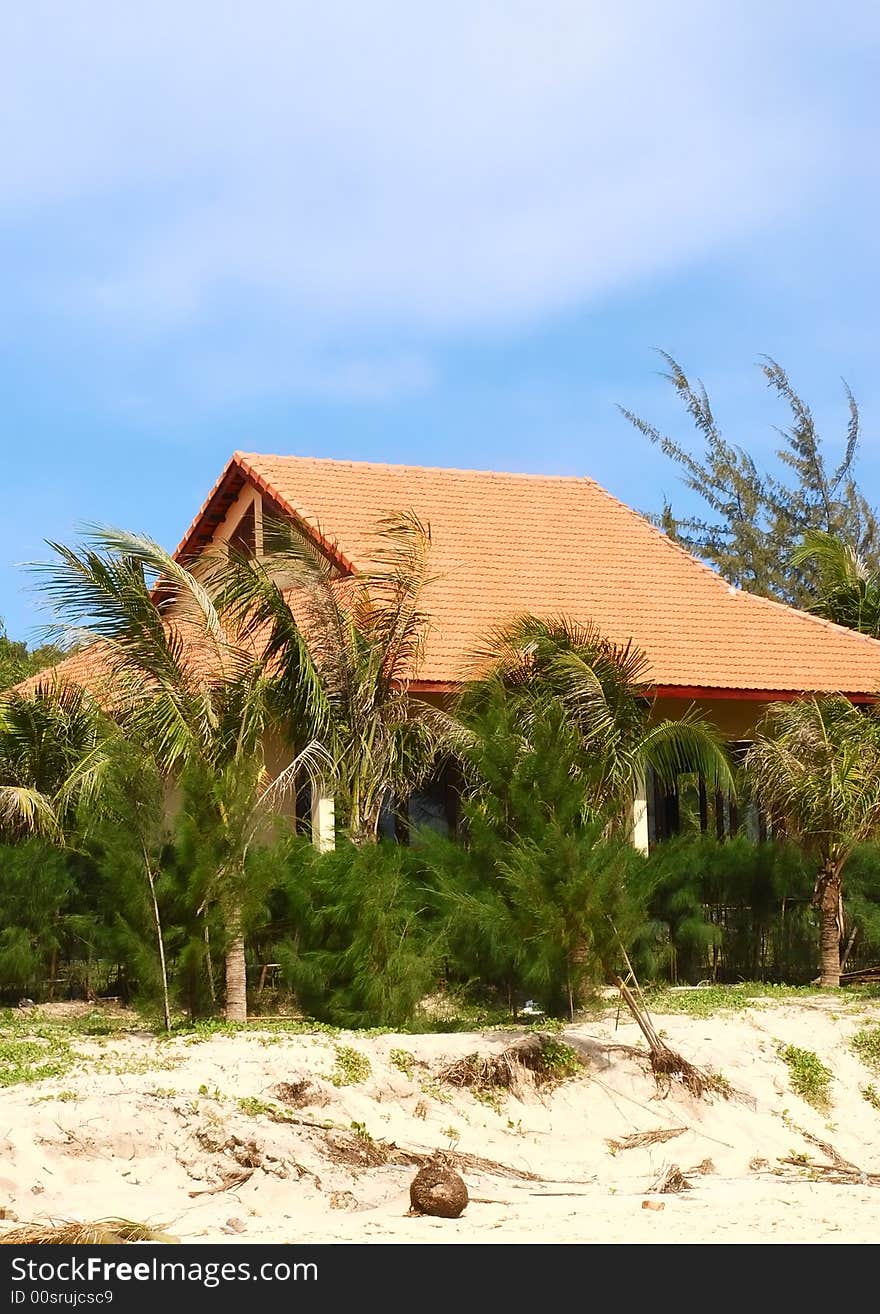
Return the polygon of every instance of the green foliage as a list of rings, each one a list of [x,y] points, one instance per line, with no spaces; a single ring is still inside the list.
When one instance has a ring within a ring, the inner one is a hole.
[[[339,1087],[361,1083],[369,1079],[371,1075],[371,1064],[367,1057],[352,1047],[348,1046],[337,1046],[335,1050],[335,1065],[328,1078],[334,1086]]]
[[[457,710],[478,743],[464,742],[461,751],[479,781],[486,754],[485,740],[499,716],[509,737],[515,727],[519,739],[527,744],[542,726],[554,722],[562,737],[566,767],[581,786],[583,812],[595,815],[600,812],[626,830],[630,829],[632,796],[649,768],[661,782],[673,785],[682,771],[699,772],[712,787],[733,791],[734,783],[729,763],[714,729],[690,711],[674,720],[653,721],[646,654],[632,645],[611,643],[594,628],[563,619],[547,621],[526,613],[492,635],[485,655],[486,673],[465,688]]]
[[[149,880],[160,886],[162,862],[169,857],[166,831],[164,783],[154,759],[137,745],[119,739],[112,745],[97,807],[85,810],[80,819],[81,844],[93,862],[94,876],[90,894],[106,929],[102,942],[103,952],[122,966],[123,994],[149,1006],[160,1005],[163,997],[161,962]],[[160,906],[167,901],[160,894]]]
[[[193,1016],[213,1011],[216,999],[222,995],[221,972],[225,951],[239,927],[249,936],[262,921],[274,868],[261,846],[253,844],[254,800],[259,791],[261,763],[258,756],[250,761],[214,767],[195,758],[187,767],[180,780],[180,806],[175,818],[174,851],[167,869],[169,879],[159,885],[164,897],[171,900],[170,948],[174,962],[175,982]]]
[[[840,695],[772,705],[746,758],[746,767],[759,800],[769,813],[784,820],[790,831],[813,854],[819,865],[845,863],[855,846],[880,834],[880,719],[872,709],[862,710]]]
[[[862,1087],[860,1087],[861,1094],[867,1103],[878,1112],[880,1112],[880,1093],[872,1082]]]
[[[783,986],[761,982],[744,982],[734,985],[711,985],[684,989],[665,986],[653,986],[646,989],[645,994],[651,1010],[655,1015],[682,1014],[697,1018],[708,1018],[724,1012],[741,1011],[754,1007],[761,1007],[763,1001],[795,1000],[815,997],[819,994],[827,995],[827,991],[820,991],[815,987]]]
[[[880,570],[875,560],[870,562],[849,543],[828,533],[814,531],[807,534],[802,545],[793,555],[794,566],[812,566],[815,576],[814,586],[815,594],[809,605],[810,610],[838,624],[875,637],[880,637]]]
[[[129,737],[148,747],[167,781],[182,782],[184,793],[197,798],[208,842],[214,845],[216,864],[207,881],[204,911],[215,905],[221,912],[227,958],[226,984],[233,992],[226,1009],[240,1021],[245,1016],[243,940],[249,889],[246,870],[249,847],[284,793],[294,785],[302,754],[272,778],[265,764],[266,735],[278,718],[276,690],[264,667],[265,655],[237,629],[224,612],[222,564],[206,556],[196,574],[148,538],[115,530],[94,530],[79,551],[52,542],[55,560],[35,567],[46,599],[66,620],[87,628],[94,639],[102,641],[119,707],[116,717]],[[289,742],[296,742],[300,728],[286,720]]]
[[[341,822],[355,843],[371,842],[376,837],[380,815],[389,798],[405,797],[424,781],[441,753],[452,746],[459,728],[444,711],[414,696],[408,685],[418,676],[430,621],[422,602],[430,579],[430,531],[412,512],[385,515],[379,522],[369,557],[373,569],[340,580],[337,565],[302,527],[292,522],[264,525],[265,556],[261,559],[230,558],[225,572],[222,608],[249,636],[258,633],[267,644],[266,655],[274,671],[275,704],[296,728],[295,739],[311,738],[323,747],[320,775],[331,767]]]
[[[847,937],[852,928],[856,928],[855,946],[862,964],[880,961],[880,847],[875,842],[856,846],[847,862],[845,870],[846,879],[845,906]]]
[[[880,718],[874,708],[859,709],[840,694],[771,705],[746,758],[746,770],[754,792],[766,812],[783,823],[788,833],[798,840],[814,861],[818,872],[815,899],[822,915],[822,984],[839,984],[838,913],[843,874],[857,845],[880,838]]]
[[[807,983],[815,977],[817,915],[812,902],[816,864],[796,845],[787,841],[754,842],[741,835],[721,842],[708,835],[683,835],[656,845],[646,863],[633,870],[634,895],[647,914],[635,937],[632,952],[640,979],[696,983],[707,980]],[[862,962],[874,962],[880,953],[880,848],[875,844],[857,845],[847,865],[846,936],[856,927],[855,944]]]
[[[56,646],[48,644],[29,650],[25,643],[11,640],[6,633],[2,620],[0,618],[0,692],[10,688],[62,660],[68,654]]]
[[[848,388],[844,388],[849,420],[839,463],[829,468],[811,410],[793,388],[781,365],[765,356],[759,366],[771,390],[788,408],[791,416],[774,469],[760,470],[753,452],[723,436],[703,383],[690,381],[678,361],[661,352],[669,369],[667,377],[696,429],[704,450],[697,454],[630,411],[620,408],[628,420],[678,466],[686,486],[705,503],[707,517],[677,517],[668,502],[658,520],[667,533],[690,551],[708,561],[732,583],[751,592],[768,595],[799,606],[810,605],[817,593],[817,564],[803,558],[793,567],[790,549],[806,535],[816,530],[842,539],[873,561],[880,543],[876,516],[856,482],[855,470],[860,433],[858,408]]]
[[[79,688],[64,686],[40,687],[27,697],[13,692],[0,701],[0,835],[11,840],[37,831],[61,840],[72,828],[78,807],[92,804],[106,764],[104,747],[110,728],[90,696]]]
[[[392,1064],[404,1075],[410,1080],[414,1080],[415,1064],[416,1060],[413,1054],[406,1050],[395,1048],[390,1051],[389,1057]]]
[[[434,988],[439,977],[443,943],[442,928],[433,912],[436,900],[424,877],[420,851],[391,844],[341,845],[333,852],[318,855],[305,841],[292,841],[275,851],[274,869],[280,886],[274,901],[276,925],[285,928],[272,950],[274,959],[282,964],[285,980],[305,1010],[321,1020],[344,1026],[404,1026],[412,1019],[422,998]]]
[[[756,843],[743,836],[721,842],[708,835],[679,836],[656,846],[646,863],[633,872],[635,895],[648,912],[635,939],[634,950],[639,974],[650,980],[664,974],[674,981],[698,982],[708,977],[727,979],[737,978],[810,979],[814,969],[815,924],[810,903],[815,875],[799,850],[790,844],[777,842]]]
[[[603,980],[612,965],[621,962],[617,932],[627,941],[639,917],[629,893],[631,872],[642,860],[625,838],[606,839],[607,819],[586,814],[581,739],[554,698],[533,701],[528,722],[516,701],[497,691],[486,698],[474,719],[478,730],[470,753],[470,769],[477,782],[463,807],[466,848],[437,836],[422,837],[422,853],[438,884],[448,923],[450,957],[457,974],[493,985],[511,999],[533,995],[550,1015],[566,1012],[582,1000],[589,984]]]
[[[780,1048],[780,1056],[788,1067],[791,1087],[793,1091],[820,1112],[827,1112],[831,1104],[830,1087],[833,1074],[819,1059],[816,1053],[791,1045]]]
[[[540,1058],[540,1081],[545,1082],[560,1082],[583,1075],[585,1065],[577,1052],[570,1046],[552,1037],[543,1037]]]
[[[73,856],[55,848],[43,840],[34,837],[15,846],[0,846],[0,996],[43,999],[59,956],[77,952],[80,946],[94,940],[97,933],[95,921],[83,908],[82,892],[78,890],[76,864]]]
[[[19,1084],[30,1083],[61,1076],[68,1070],[72,1062],[69,1046],[54,1043],[51,1047],[36,1040],[9,1040],[0,1042],[0,1086],[5,1087]]]
[[[867,1066],[880,1073],[880,1025],[875,1024],[861,1029],[853,1037],[852,1046],[859,1059]]]
[[[280,1114],[283,1118],[284,1111],[279,1106],[256,1097],[241,1097],[236,1100],[238,1110],[250,1117],[265,1116],[278,1120]]]

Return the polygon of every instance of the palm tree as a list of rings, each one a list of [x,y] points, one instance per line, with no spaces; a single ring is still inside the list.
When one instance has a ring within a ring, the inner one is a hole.
[[[79,804],[95,795],[106,762],[107,724],[91,696],[85,690],[45,680],[28,697],[17,692],[7,693],[0,702],[0,833],[14,840],[33,832],[62,840],[74,823]]]
[[[770,815],[779,819],[792,836],[800,840],[815,859],[818,870],[813,901],[820,911],[821,985],[838,987],[840,978],[840,944],[842,929],[842,875],[856,845],[880,836],[880,720],[873,709],[859,709],[840,695],[771,705],[761,731],[746,757],[746,771],[759,802]]]
[[[809,609],[836,623],[876,638],[880,637],[880,570],[848,543],[828,533],[815,531],[807,535],[791,560],[796,568],[812,562],[817,579],[817,597]]]
[[[332,759],[334,786],[346,817],[349,836],[356,845],[376,841],[382,808],[419,788],[441,756],[455,745],[462,732],[453,717],[411,694],[411,682],[418,677],[430,623],[422,602],[431,580],[429,572],[430,530],[413,514],[388,515],[378,523],[370,569],[348,574],[295,523],[268,526],[264,532],[267,550],[262,558],[229,557],[220,607],[246,642],[258,643],[273,674],[275,697],[290,721],[307,726]]]
[[[563,708],[568,722],[577,728],[583,748],[582,774],[585,811],[594,814],[612,812],[617,826],[629,818],[632,801],[650,768],[662,784],[673,788],[680,773],[699,773],[717,789],[734,790],[732,770],[713,727],[690,710],[678,720],[652,721],[653,700],[646,682],[647,658],[633,644],[617,645],[603,637],[593,626],[581,626],[565,618],[545,621],[527,613],[493,634],[480,658],[484,673],[464,690],[458,711],[468,722],[501,691],[517,704],[519,723],[527,735],[531,719],[545,715],[547,695]]]
[[[221,906],[226,926],[226,1017],[233,1021],[246,1021],[246,963],[242,911],[246,898],[246,864],[251,843],[284,794],[294,786],[300,771],[321,763],[321,748],[310,742],[274,776],[267,769],[264,747],[273,718],[272,684],[260,653],[229,628],[217,606],[215,580],[208,564],[189,569],[148,538],[114,530],[94,530],[81,552],[52,542],[56,560],[36,566],[44,595],[59,614],[101,643],[102,662],[109,675],[103,696],[113,717],[136,742],[147,745],[170,783],[197,771],[209,785],[219,832],[217,865],[205,897]],[[288,742],[296,742],[295,728],[287,725]]]

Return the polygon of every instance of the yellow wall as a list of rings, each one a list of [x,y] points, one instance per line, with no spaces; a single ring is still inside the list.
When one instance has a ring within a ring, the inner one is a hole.
[[[767,701],[730,699],[696,700],[673,698],[658,698],[653,708],[653,719],[659,720],[680,718],[688,708],[694,707],[700,716],[712,723],[726,740],[747,740],[753,738],[756,727],[768,707]]]
[[[766,701],[742,699],[695,699],[666,697],[657,699],[651,716],[654,721],[681,718],[689,709],[694,708],[701,717],[712,723],[726,740],[746,740],[752,738],[758,723],[769,705]],[[450,702],[449,696],[435,694],[420,694],[416,696],[434,705],[448,706]]]

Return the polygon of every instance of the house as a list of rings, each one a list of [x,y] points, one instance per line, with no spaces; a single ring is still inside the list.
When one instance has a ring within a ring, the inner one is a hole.
[[[177,556],[190,560],[213,542],[230,541],[259,554],[265,517],[296,519],[344,572],[366,567],[377,520],[386,512],[413,511],[432,528],[432,582],[424,602],[433,623],[415,692],[428,699],[447,699],[474,668],[474,657],[488,633],[523,612],[592,623],[613,642],[634,642],[646,655],[656,717],[674,717],[693,705],[733,744],[747,743],[768,703],[810,692],[842,692],[855,701],[870,701],[880,688],[880,643],[811,615],[734,588],[591,479],[400,466],[236,452],[177,548]],[[675,830],[681,805],[697,808],[701,826],[726,834],[737,827],[736,810],[726,798],[708,799],[698,783],[690,800],[661,794],[649,784],[644,797],[635,801],[634,838],[641,848]],[[92,658],[88,649],[62,662],[59,673],[75,681],[88,681]],[[442,797],[422,799],[421,808],[443,812]],[[314,818],[319,828],[332,824],[327,812]]]

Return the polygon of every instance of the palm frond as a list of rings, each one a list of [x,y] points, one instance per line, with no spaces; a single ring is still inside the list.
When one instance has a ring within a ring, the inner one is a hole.
[[[797,567],[812,565],[816,572],[818,593],[809,609],[835,622],[875,637],[880,635],[880,574],[852,545],[828,533],[815,531],[807,534],[793,555],[792,564]]]
[[[58,828],[58,819],[51,800],[40,791],[32,787],[10,784],[0,784],[0,831],[7,830],[13,833],[28,832],[54,835]]]
[[[382,672],[386,679],[400,682],[415,679],[421,666],[430,620],[421,605],[426,590],[437,579],[429,574],[431,530],[413,511],[386,515],[379,521],[370,569],[358,575],[364,586],[360,598],[369,605],[360,627],[371,636],[383,655]]]
[[[784,820],[789,830],[818,852],[823,861],[843,861],[855,844],[876,835],[880,813],[880,722],[874,709],[861,710],[841,696],[812,697],[771,706],[745,761],[754,793],[769,814]]]
[[[716,729],[692,710],[677,720],[663,720],[648,728],[638,748],[638,759],[641,766],[651,768],[664,786],[673,788],[679,775],[693,773],[702,776],[711,788],[735,795],[736,781],[730,760],[721,743]]]

